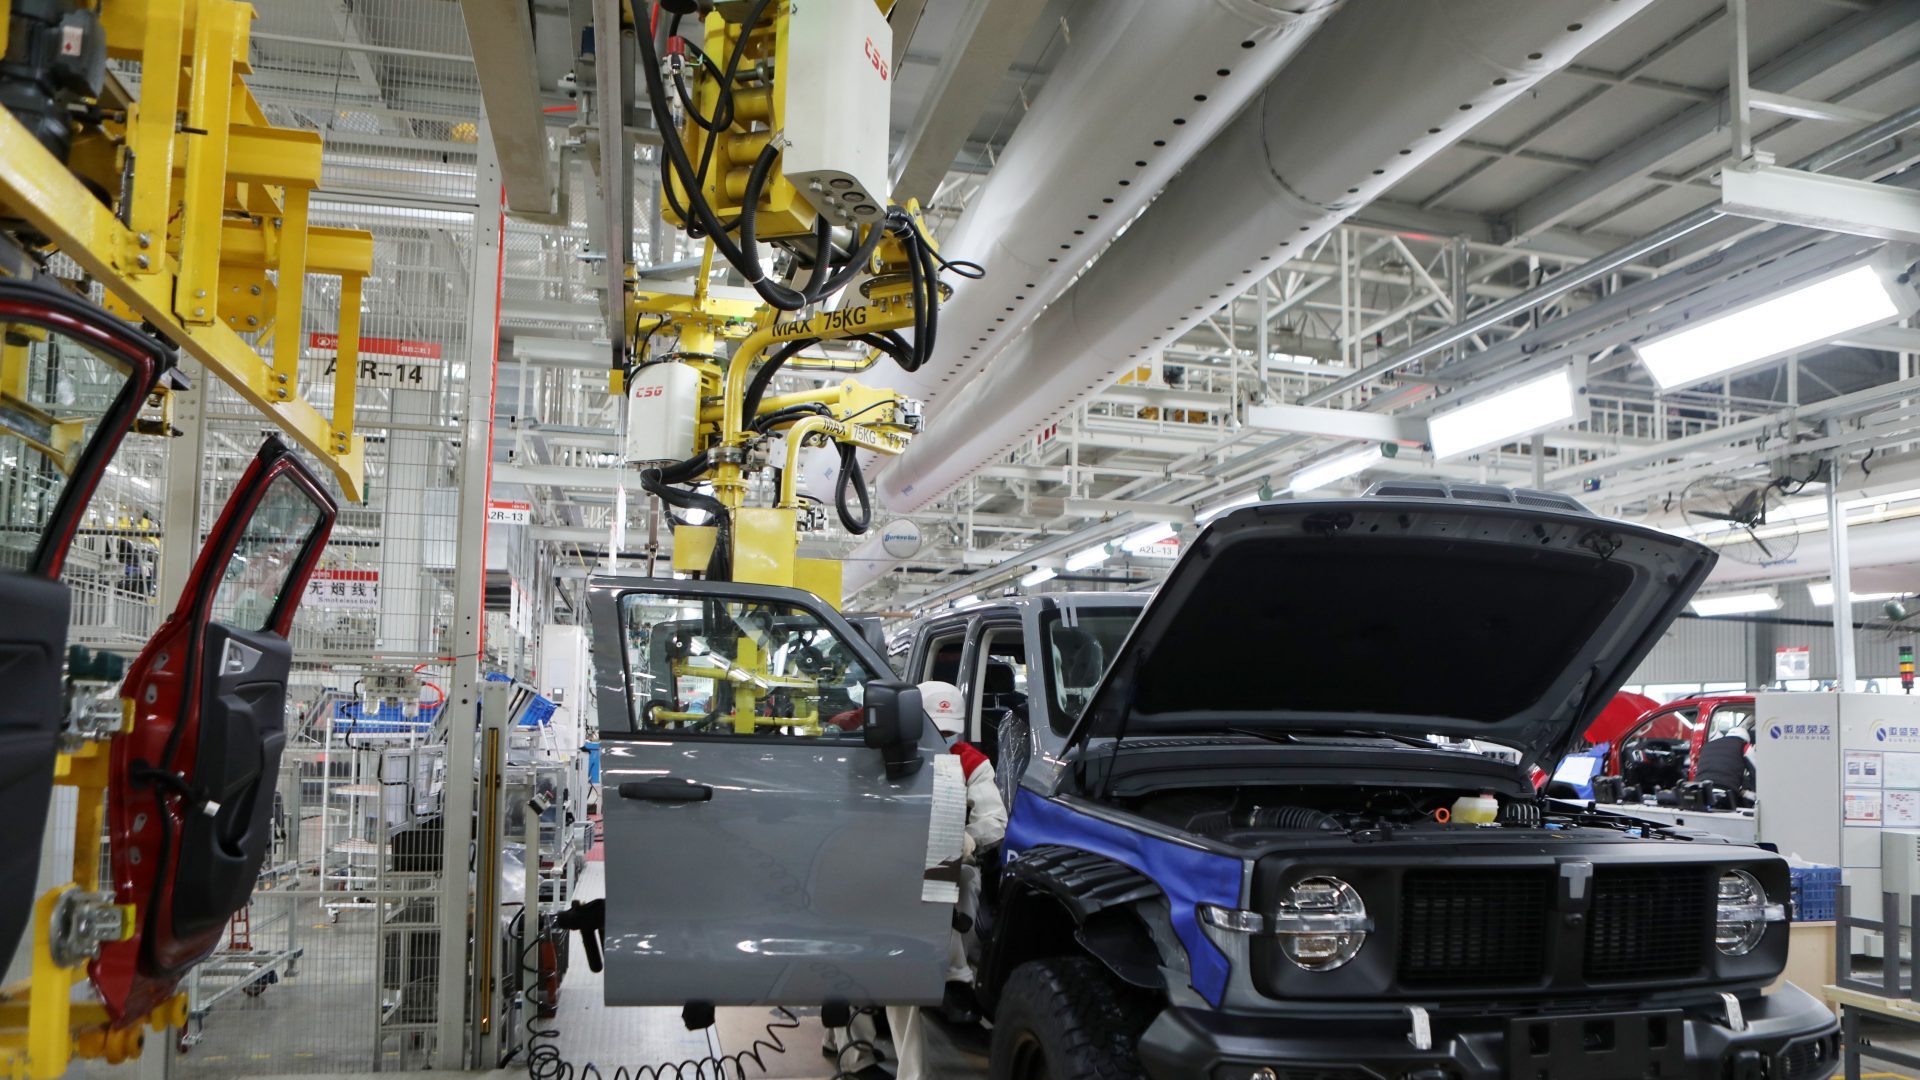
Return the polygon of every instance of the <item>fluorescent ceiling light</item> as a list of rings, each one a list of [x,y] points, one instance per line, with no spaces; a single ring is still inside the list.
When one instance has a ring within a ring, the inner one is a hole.
[[[1126,536],[1120,542],[1120,548],[1131,553],[1148,546],[1160,543],[1172,538],[1176,533],[1171,523],[1162,522],[1148,526]]]
[[[1570,369],[1562,369],[1429,419],[1429,442],[1436,457],[1443,459],[1506,443],[1517,438],[1572,422],[1578,414]]]
[[[976,594],[967,594],[957,598],[952,602],[952,606],[956,609],[979,605],[982,602],[980,597]]]
[[[1826,607],[1833,605],[1835,594],[1834,587],[1830,581],[1813,581],[1808,583],[1808,590],[1811,601],[1815,606]],[[1849,597],[1853,603],[1881,601],[1904,596],[1903,592],[1876,592],[1870,593],[1850,592]]]
[[[1853,331],[1896,320],[1903,312],[1876,266],[1868,263],[1789,289],[1760,301],[1716,315],[1672,333],[1639,344],[1636,349],[1655,382],[1663,389],[1686,387],[1739,368],[1825,342]]]
[[[1034,587],[1053,579],[1058,576],[1058,572],[1051,567],[1039,567],[1020,578],[1020,584],[1024,587]]]
[[[1289,489],[1295,495],[1315,490],[1359,474],[1384,460],[1384,455],[1378,444],[1362,450],[1331,458],[1307,467],[1293,474]]]
[[[1722,594],[1694,598],[1690,604],[1695,614],[1706,617],[1774,611],[1780,609],[1781,603],[1775,592],[1767,591]]]
[[[1215,504],[1196,513],[1196,522],[1203,523],[1238,508],[1256,503],[1260,501],[1257,493],[1250,493]]]
[[[1105,562],[1111,555],[1106,544],[1102,543],[1075,553],[1066,558],[1064,565],[1067,571],[1072,572],[1087,569]]]

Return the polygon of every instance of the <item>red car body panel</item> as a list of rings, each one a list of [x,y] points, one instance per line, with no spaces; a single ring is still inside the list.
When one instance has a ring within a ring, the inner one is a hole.
[[[1644,724],[1656,723],[1661,719],[1689,709],[1697,710],[1693,728],[1686,736],[1689,742],[1687,776],[1689,780],[1695,779],[1700,754],[1712,725],[1713,714],[1726,706],[1742,706],[1751,714],[1756,698],[1749,694],[1733,695],[1701,695],[1679,699],[1649,711],[1629,726],[1621,730],[1609,749],[1606,775],[1622,776],[1621,743]]]
[[[1659,702],[1645,695],[1624,691],[1617,693],[1585,731],[1584,737],[1589,746],[1616,742],[1618,737],[1642,717],[1660,707]]]

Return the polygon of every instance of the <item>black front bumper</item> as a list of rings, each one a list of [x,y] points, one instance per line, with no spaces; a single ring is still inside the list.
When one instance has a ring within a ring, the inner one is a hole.
[[[1592,1014],[1543,1013],[1536,1016],[1433,1019],[1430,1050],[1417,1049],[1409,1038],[1412,1020],[1340,1019],[1326,1016],[1260,1017],[1175,1008],[1162,1012],[1142,1038],[1138,1054],[1154,1080],[1296,1080],[1536,1080],[1610,1080],[1648,1075],[1699,1080],[1821,1080],[1832,1075],[1838,1063],[1838,1023],[1825,1005],[1789,984],[1772,995],[1743,1002],[1745,1031],[1733,1031],[1720,1008]]]

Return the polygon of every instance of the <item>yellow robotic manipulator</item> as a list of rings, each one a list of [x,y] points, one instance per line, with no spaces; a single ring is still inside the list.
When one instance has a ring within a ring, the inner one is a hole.
[[[770,392],[780,371],[861,371],[886,357],[912,371],[928,361],[934,346],[945,271],[978,277],[977,265],[943,258],[930,240],[916,202],[897,207],[884,197],[888,86],[884,72],[832,62],[846,50],[887,52],[888,26],[880,8],[858,3],[800,5],[744,0],[715,5],[700,26],[700,42],[683,34],[679,15],[639,37],[648,94],[660,131],[664,216],[705,242],[705,256],[690,295],[629,291],[629,361],[612,382],[628,398],[626,461],[639,468],[639,484],[674,515],[674,569],[711,578],[805,588],[837,606],[842,596],[838,561],[798,557],[799,532],[824,523],[824,507],[806,502],[798,481],[805,449],[828,446],[838,454],[833,503],[841,524],[851,534],[865,533],[874,516],[857,454],[899,455],[921,422],[918,403],[853,380],[787,393]],[[709,265],[717,252],[753,290],[749,300],[712,296]],[[779,480],[764,487],[771,505],[749,505],[755,475],[775,468]],[[781,252],[778,278],[761,262],[762,241]]]

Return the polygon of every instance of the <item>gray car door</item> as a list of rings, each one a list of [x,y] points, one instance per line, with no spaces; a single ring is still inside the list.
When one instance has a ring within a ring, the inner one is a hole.
[[[952,907],[927,870],[941,742],[926,724],[913,771],[891,777],[881,750],[865,745],[860,728],[866,683],[894,679],[882,657],[836,613],[805,591],[744,584],[603,576],[592,580],[590,598],[602,739],[607,890],[605,1002],[610,1005],[717,1004],[932,1003],[941,998]],[[957,811],[947,799],[942,825]]]

